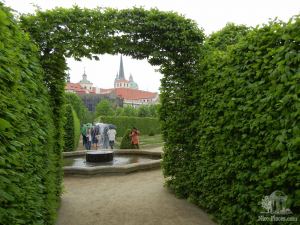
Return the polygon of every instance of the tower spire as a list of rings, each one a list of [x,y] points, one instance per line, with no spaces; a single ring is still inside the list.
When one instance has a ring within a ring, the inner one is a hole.
[[[67,79],[67,83],[70,83],[70,73],[68,68]]]
[[[82,76],[82,81],[87,83],[91,83],[87,80],[87,76],[86,71],[84,66],[84,72]]]
[[[133,82],[133,78],[132,74],[130,74],[129,81]]]
[[[122,54],[120,60],[119,77],[117,77],[121,80],[125,80],[124,69],[123,65]]]

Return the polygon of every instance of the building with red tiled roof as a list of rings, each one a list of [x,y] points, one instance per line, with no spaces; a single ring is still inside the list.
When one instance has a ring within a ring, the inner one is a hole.
[[[87,88],[83,87],[78,83],[67,83],[65,88],[66,92],[70,92],[80,94],[95,94],[96,92],[96,88],[94,87]]]
[[[96,87],[93,86],[93,83],[88,80],[87,79],[87,75],[84,68],[84,72],[82,76],[82,81],[81,79],[79,83],[72,83],[71,84],[69,74],[67,78],[67,83],[65,88],[66,92],[70,92],[80,94],[100,94],[100,89]]]
[[[115,93],[115,94],[123,99],[123,104],[126,105],[131,105],[135,107],[136,107],[142,104],[156,104],[158,101],[158,94],[159,93],[146,91],[138,90],[138,83],[134,82],[132,74],[131,73],[128,81],[125,77],[125,76],[123,64],[122,55],[120,59],[120,64],[119,71],[115,79],[114,85],[114,89],[100,89],[100,92],[108,93],[111,92]]]
[[[130,74],[129,80],[126,80],[124,72],[123,61],[121,55],[120,62],[120,67],[114,82],[114,88],[106,89],[99,88],[93,87],[93,83],[87,80],[87,76],[84,69],[83,79],[78,83],[70,83],[69,78],[65,89],[67,92],[71,92],[79,94],[79,95],[84,94],[95,94],[108,95],[112,94],[123,100],[123,105],[130,105],[134,107],[138,107],[139,105],[148,104],[157,104],[159,100],[158,97],[158,93],[140,90],[138,90],[138,84],[133,80],[133,76]]]
[[[127,88],[116,88],[112,89],[100,89],[100,92],[108,94],[109,93],[113,93],[117,96],[123,99],[123,105],[130,105],[134,107],[139,107],[137,106],[142,105],[157,104],[159,100],[158,97],[159,97],[158,93],[154,92],[145,91]]]

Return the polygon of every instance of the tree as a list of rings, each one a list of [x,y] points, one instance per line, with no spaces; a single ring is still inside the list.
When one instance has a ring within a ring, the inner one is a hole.
[[[115,113],[112,106],[111,102],[105,99],[101,101],[97,104],[96,109],[96,116],[110,116],[115,114]]]
[[[82,100],[77,94],[71,93],[65,93],[66,101],[67,104],[70,104],[75,111],[81,123],[91,122],[92,121],[87,121],[88,119],[88,110],[84,104]]]
[[[117,107],[115,111],[115,115],[118,116],[124,115],[123,114],[124,111],[122,107]]]
[[[87,111],[86,117],[84,119],[82,123],[84,124],[89,123],[93,123],[94,122],[96,117],[96,113],[91,111]]]
[[[243,25],[236,25],[233,23],[227,23],[226,26],[219,31],[215,32],[212,34],[210,36],[207,40],[206,43],[212,47],[213,47],[219,50],[224,51],[226,50],[227,46],[229,46],[237,43],[239,39],[243,37],[249,32],[249,28],[247,26]]]
[[[123,108],[123,113],[120,115],[125,116],[137,116],[137,109],[132,106],[128,105],[124,107]]]
[[[150,117],[158,117],[159,109],[160,105],[158,104],[154,104],[156,105],[150,105],[148,106],[149,108]]]
[[[138,109],[138,116],[141,117],[150,117],[150,115],[151,115],[149,106],[143,105],[141,105]]]

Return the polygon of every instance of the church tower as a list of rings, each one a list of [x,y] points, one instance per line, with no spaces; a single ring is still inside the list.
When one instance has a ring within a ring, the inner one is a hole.
[[[125,77],[123,62],[122,56],[121,54],[120,60],[119,73],[117,73],[117,75],[115,79],[114,86],[116,88],[128,88],[129,86],[128,82]]]
[[[69,70],[67,74],[66,81],[68,83],[70,83],[70,75]]]
[[[122,56],[121,54],[120,62],[119,75],[118,79],[121,80],[126,80],[125,77],[124,73],[124,69],[123,64]]]
[[[90,90],[92,89],[93,83],[88,80],[87,79],[87,75],[85,71],[85,67],[84,70],[84,72],[82,76],[82,80],[79,82],[80,86],[85,89]]]
[[[124,70],[122,55],[121,54],[120,61],[119,72],[117,74],[114,83],[114,88],[123,88],[138,89],[138,87],[137,83],[133,81],[133,78],[131,74],[130,75],[129,80],[130,81],[126,80]]]

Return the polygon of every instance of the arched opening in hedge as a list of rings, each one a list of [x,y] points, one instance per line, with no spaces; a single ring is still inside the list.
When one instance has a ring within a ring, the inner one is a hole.
[[[50,92],[54,123],[56,130],[56,150],[58,156],[63,148],[62,113],[64,101],[64,92],[66,71],[67,67],[65,57],[73,57],[78,60],[82,57],[98,59],[98,54],[119,54],[128,55],[136,59],[147,59],[150,64],[160,66],[160,71],[164,76],[162,80],[161,97],[162,108],[160,114],[162,125],[162,132],[166,142],[179,143],[183,141],[180,132],[178,134],[167,132],[172,128],[179,131],[195,116],[192,110],[186,109],[191,105],[195,105],[195,98],[192,97],[194,89],[191,85],[197,73],[197,67],[199,62],[202,44],[204,39],[204,34],[195,22],[173,12],[162,12],[156,9],[146,10],[142,8],[136,8],[123,10],[109,9],[82,9],[76,7],[69,9],[59,8],[43,12],[39,11],[35,14],[21,17],[21,23],[24,30],[29,32],[32,38],[40,48],[40,59],[45,74],[44,81]],[[187,121],[182,117],[175,114],[186,114]],[[163,128],[168,126],[168,130]]]

